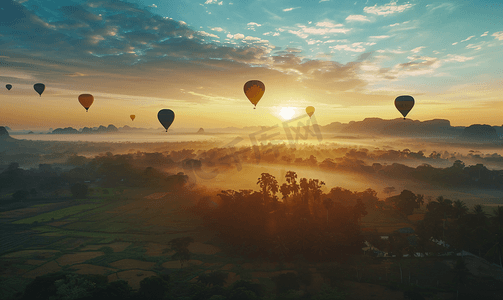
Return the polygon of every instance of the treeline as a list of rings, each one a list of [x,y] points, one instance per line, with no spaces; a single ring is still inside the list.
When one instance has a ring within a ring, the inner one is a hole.
[[[163,171],[163,169],[182,165],[182,163],[176,163],[168,157],[158,153],[151,154],[147,153],[132,155],[115,155],[109,153],[90,159],[80,156],[73,156],[68,159],[65,168],[55,167],[49,164],[40,164],[38,168],[34,168],[27,170],[20,168],[18,163],[12,163],[0,173],[0,194],[13,194],[14,200],[21,200],[31,197],[39,197],[43,195],[52,195],[63,189],[68,189],[75,186],[86,186],[92,184],[106,188],[121,187],[147,187],[169,191],[181,188],[187,184],[189,177],[182,172],[170,173]]]
[[[420,240],[444,240],[448,245],[449,251],[468,251],[472,253],[485,258],[503,267],[502,261],[503,257],[503,206],[499,206],[493,209],[491,214],[487,214],[481,205],[475,205],[470,211],[463,201],[446,199],[440,196],[434,201],[427,204],[427,213],[423,221],[418,224],[416,232]],[[423,246],[418,249],[422,252],[428,251]]]
[[[360,194],[337,188],[332,189],[327,195],[320,190],[325,183],[317,179],[297,178],[297,173],[290,171],[286,173],[286,182],[280,186],[274,176],[263,172],[257,182],[261,191],[245,190],[225,190],[218,194],[220,201],[216,207],[209,198],[202,198],[194,208],[205,220],[207,225],[220,233],[220,237],[241,254],[251,257],[260,257],[275,260],[288,260],[302,258],[313,261],[336,260],[342,259],[352,254],[361,252],[364,240],[360,228],[361,218],[367,214],[362,198],[369,202],[378,202],[375,191],[368,190]]]

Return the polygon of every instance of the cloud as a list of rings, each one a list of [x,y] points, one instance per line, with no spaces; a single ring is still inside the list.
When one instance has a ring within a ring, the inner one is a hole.
[[[489,31],[487,31],[483,33],[480,37],[483,37],[488,35]]]
[[[459,42],[456,42],[452,43],[452,45],[457,45],[458,43]]]
[[[460,55],[458,55],[448,54],[448,58],[447,58],[442,61],[446,62],[450,62],[454,61],[459,62],[463,62],[467,61],[472,60],[475,58],[473,57],[468,57]]]
[[[151,4],[153,5],[149,5],[148,7],[155,8],[157,8],[157,5],[155,4]]]
[[[498,31],[500,32],[496,32],[491,35],[492,36],[496,37],[494,38],[501,41],[502,39],[503,41],[503,31]]]
[[[316,23],[322,26],[312,27],[308,27],[304,25],[298,25],[299,30],[289,30],[288,32],[296,35],[304,39],[311,35],[324,35],[326,36],[330,34],[344,33],[345,34],[351,30],[346,28],[339,28],[339,24],[334,24],[327,22]]]
[[[385,53],[402,54],[408,52],[400,49],[381,49],[376,51],[379,53]]]
[[[224,31],[224,29],[220,27],[214,27],[210,29],[214,31],[220,32]]]
[[[432,12],[438,9],[442,8],[447,10],[450,12],[452,12],[455,8],[456,7],[454,4],[450,3],[442,3],[437,5],[433,4],[430,4],[426,5],[426,8],[431,12]]]
[[[473,35],[469,37],[464,40],[460,41],[463,42],[468,41],[476,36]]]
[[[206,31],[198,31],[199,34],[203,36],[213,37],[215,38],[219,38],[217,35],[205,32]]]
[[[365,42],[367,43],[361,42],[356,42],[358,43],[353,43],[350,45],[341,45],[329,46],[329,48],[336,50],[341,50],[353,52],[364,52],[366,49],[362,46],[371,46],[377,43],[369,42]]]
[[[479,42],[481,43],[473,44],[469,44],[465,47],[468,49],[470,49],[481,50],[483,45],[484,45],[484,42]]]
[[[344,20],[349,21],[357,21],[370,22],[370,21],[366,16],[362,15],[350,15]]]
[[[255,22],[250,22],[247,24],[248,28],[247,29],[255,31],[256,27],[258,27],[262,26],[262,25]]]
[[[223,1],[218,2],[218,0],[205,0],[207,1],[203,4],[214,4],[223,5]]]
[[[412,53],[416,53],[420,52],[423,48],[427,48],[424,46],[419,46],[421,47],[417,47],[411,50]]]
[[[390,3],[383,5],[379,6],[376,4],[373,6],[365,7],[363,12],[367,13],[379,15],[388,15],[398,13],[400,13],[414,6],[415,4],[406,3],[402,5],[397,5],[397,1],[391,1]]]
[[[285,12],[292,11],[292,10],[300,8],[301,7],[297,7],[293,8],[288,8],[282,10]]]
[[[309,35],[305,33],[301,30],[295,30],[297,31],[292,30],[288,30],[288,32],[298,36],[299,37],[303,39],[307,38]]]
[[[238,39],[238,40],[243,39],[245,38],[244,34],[239,33],[237,34],[233,34],[235,35],[229,34],[227,34],[228,39],[229,38]]]
[[[318,22],[317,21],[316,26],[323,27],[330,27],[328,28],[337,27],[342,27],[345,25],[341,24],[335,24],[329,21],[325,21],[323,22]]]
[[[380,36],[371,36],[368,38],[375,39],[383,39],[391,37],[388,35],[382,35]]]

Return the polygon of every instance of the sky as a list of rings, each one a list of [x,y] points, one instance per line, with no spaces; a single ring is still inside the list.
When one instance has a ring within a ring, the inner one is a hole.
[[[394,99],[401,95],[413,95],[416,104],[407,117],[415,120],[448,119],[454,127],[475,124],[503,125],[503,61],[503,4],[499,1],[415,1],[255,0],[147,0],[89,0],[1,0],[0,5],[0,124],[16,129],[72,127],[78,128],[112,124],[117,126],[158,127],[157,112],[161,109],[171,109],[176,113],[172,128],[213,128],[279,124],[287,118],[282,112],[289,107],[293,117],[304,115],[306,106],[314,106],[316,121],[321,125],[337,122],[359,121],[368,118],[394,119],[401,116],[394,105]],[[247,80],[261,80],[265,85],[265,93],[255,110],[242,91]],[[90,93],[96,98],[88,113],[78,102],[78,94]],[[41,82],[47,86],[41,97],[33,90],[33,84]],[[13,84],[10,91],[5,88],[5,84]],[[134,122],[128,117],[132,114],[136,115]]]

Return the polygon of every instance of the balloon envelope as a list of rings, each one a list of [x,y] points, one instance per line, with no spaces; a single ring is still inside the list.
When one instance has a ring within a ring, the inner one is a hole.
[[[86,110],[86,112],[87,112],[89,108],[92,104],[94,100],[94,97],[90,94],[83,94],[79,95],[78,99],[80,103]]]
[[[402,96],[400,96],[395,99],[395,105],[397,109],[398,109],[405,119],[406,116],[413,107],[415,102],[413,97],[406,95]]]
[[[130,115],[131,120],[134,120],[135,119],[135,115]]]
[[[309,116],[310,117],[312,116],[315,111],[315,108],[313,106],[309,106],[306,108],[306,112]]]
[[[250,102],[256,106],[259,101],[263,95],[265,91],[265,86],[261,81],[257,80],[251,80],[247,82],[246,82],[244,86],[244,92]]]
[[[12,86],[11,84],[7,84],[6,87],[8,90],[11,90]]]
[[[41,96],[41,95],[44,91],[45,89],[45,85],[41,83],[36,83],[35,85],[34,83],[34,88],[37,93]]]
[[[166,132],[173,122],[175,117],[175,115],[173,111],[169,109],[163,109],[158,112],[158,119],[163,126],[166,130]]]

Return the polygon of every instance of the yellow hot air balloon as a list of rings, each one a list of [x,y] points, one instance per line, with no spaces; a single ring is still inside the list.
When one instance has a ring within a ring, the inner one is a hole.
[[[308,106],[306,109],[306,112],[309,116],[310,117],[314,114],[315,110],[316,109],[312,106]]]
[[[400,96],[395,99],[395,107],[398,109],[405,119],[406,116],[413,107],[415,102],[413,97],[406,95],[402,95],[404,96]]]
[[[247,97],[251,103],[255,106],[254,109],[255,109],[257,104],[263,95],[265,91],[265,86],[261,81],[257,80],[251,80],[247,82],[246,82],[244,86],[244,92]]]
[[[82,94],[80,95],[79,95],[78,99],[80,103],[86,110],[86,112],[88,111],[89,107],[93,104],[94,98],[91,94]]]
[[[133,121],[135,119],[135,115],[130,115],[131,120]]]

